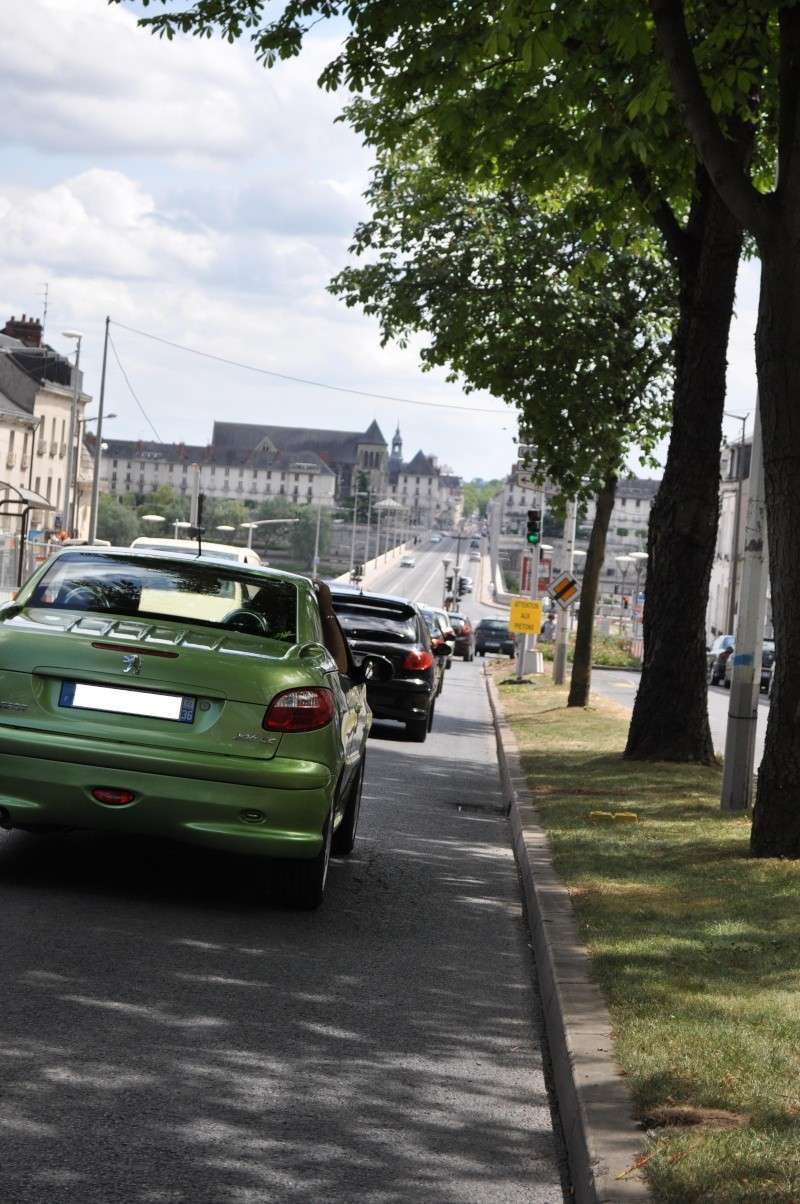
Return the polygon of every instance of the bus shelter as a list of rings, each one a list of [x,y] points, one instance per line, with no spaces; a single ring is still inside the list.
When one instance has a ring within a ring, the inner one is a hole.
[[[56,508],[49,500],[29,488],[0,481],[0,496],[0,518],[8,516],[19,520],[18,541],[18,553],[16,561],[16,587],[22,584],[30,514],[35,511],[44,511],[51,512]]]

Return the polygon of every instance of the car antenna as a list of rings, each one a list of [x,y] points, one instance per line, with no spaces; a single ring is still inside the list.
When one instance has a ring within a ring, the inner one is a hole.
[[[199,493],[197,500],[197,509],[196,524],[190,528],[190,536],[197,539],[198,545],[198,557],[202,557],[202,537],[205,533],[205,529],[202,525],[203,512],[205,497],[204,493]]]

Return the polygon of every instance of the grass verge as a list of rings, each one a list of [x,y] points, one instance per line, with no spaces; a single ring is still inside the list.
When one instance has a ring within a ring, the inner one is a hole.
[[[543,824],[551,838],[557,870],[570,890],[581,930],[611,1012],[617,1058],[631,1086],[638,1114],[649,1133],[644,1170],[656,1201],[667,1204],[799,1204],[800,1193],[800,862],[752,860],[748,857],[749,821],[719,813],[720,771],[714,768],[621,761],[628,717],[601,699],[585,710],[565,708],[565,691],[538,680],[533,690],[500,685],[504,709],[520,743],[522,763]],[[590,817],[592,812],[637,814],[636,823]],[[501,681],[509,670],[499,665],[490,671]]]

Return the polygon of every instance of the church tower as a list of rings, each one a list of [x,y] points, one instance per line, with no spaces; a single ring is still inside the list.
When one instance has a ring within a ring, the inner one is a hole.
[[[390,462],[393,466],[399,466],[402,462],[402,439],[398,422],[395,433],[392,440],[392,448]]]

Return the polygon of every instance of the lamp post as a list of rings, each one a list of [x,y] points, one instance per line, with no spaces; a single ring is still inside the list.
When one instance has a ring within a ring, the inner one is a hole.
[[[67,453],[64,507],[64,516],[68,536],[72,534],[73,524],[73,501],[71,487],[72,483],[79,396],[79,372],[82,341],[83,336],[81,332],[69,330],[62,332],[63,337],[75,341],[75,360],[72,378],[72,398],[70,410],[69,433]]]
[[[743,481],[743,458],[746,423],[750,416],[749,412],[743,416],[723,411],[724,416],[734,419],[741,423],[741,432],[737,462],[737,485],[734,518],[734,528],[730,560],[727,620],[726,632],[733,634],[734,630],[736,611],[736,590],[738,573],[739,543],[741,520]]]
[[[621,572],[622,582],[622,592],[620,604],[620,613],[619,624],[620,636],[623,636],[625,585],[628,571],[632,566],[635,563],[631,555],[621,555],[614,558]]]
[[[179,530],[188,530],[192,525],[191,521],[181,520],[175,520],[173,525],[174,527],[174,538],[178,539],[178,534]]]
[[[638,634],[637,630],[641,624],[641,618],[639,614],[639,598],[641,591],[641,574],[646,570],[647,562],[649,557],[647,552],[643,551],[639,551],[630,554],[630,558],[634,563],[634,569],[636,576],[636,616],[633,621],[632,633],[634,636]]]

